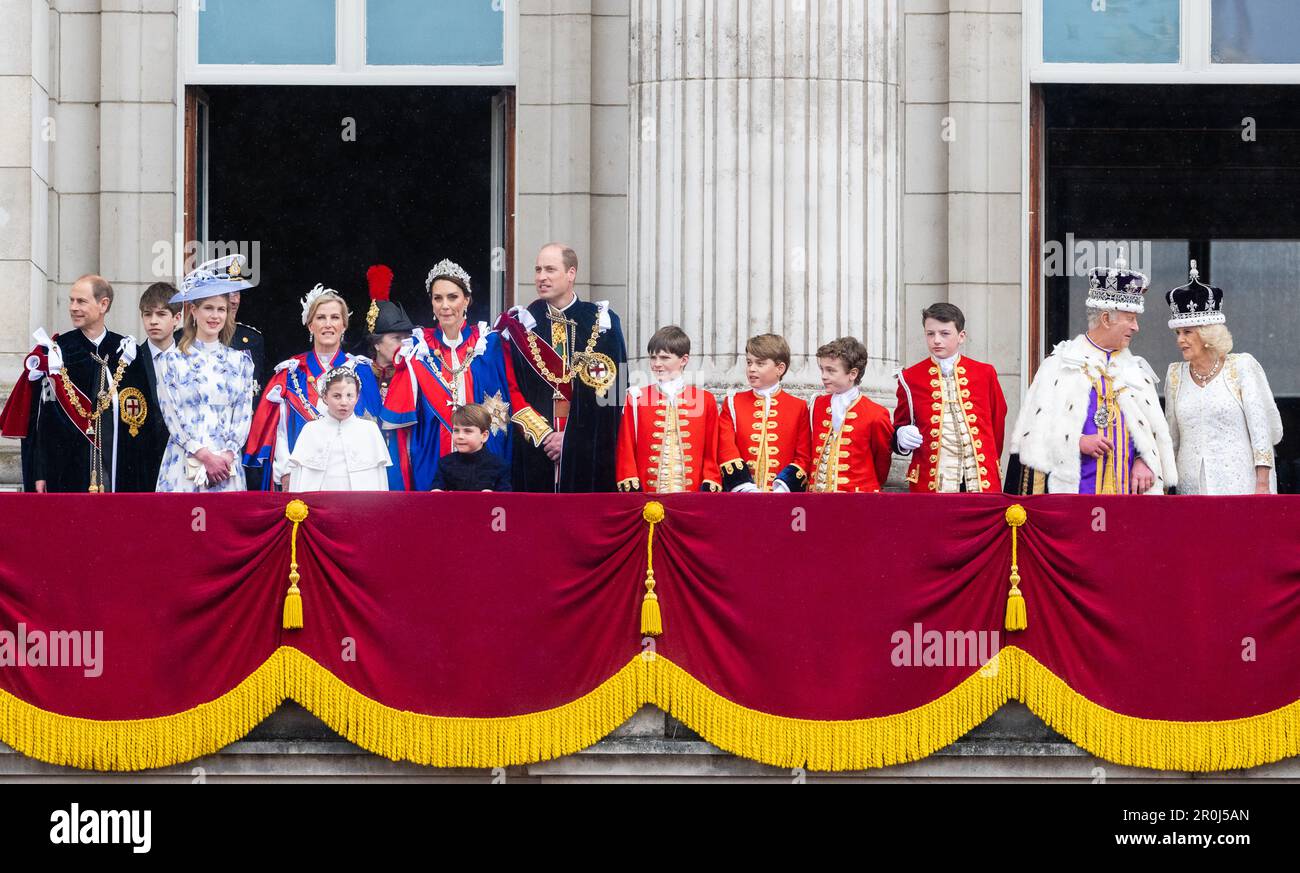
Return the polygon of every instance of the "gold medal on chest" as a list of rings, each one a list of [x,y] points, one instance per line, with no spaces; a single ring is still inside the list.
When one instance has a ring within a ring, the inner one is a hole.
[[[148,411],[147,404],[143,393],[138,389],[131,387],[123,390],[119,396],[120,419],[129,426],[129,435],[133,437],[138,435],[140,427],[146,422]]]
[[[617,366],[611,357],[603,353],[595,352],[583,352],[575,357],[574,365],[578,375],[582,382],[595,390],[599,396],[604,397],[614,382],[617,376]]]

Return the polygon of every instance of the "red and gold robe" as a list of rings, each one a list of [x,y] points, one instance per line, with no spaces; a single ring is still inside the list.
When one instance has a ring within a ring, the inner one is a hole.
[[[616,473],[619,491],[643,491],[647,493],[667,493],[685,491],[720,491],[722,478],[718,462],[718,406],[715,397],[707,390],[689,385],[682,387],[673,400],[655,384],[646,388],[630,387],[619,428]]]
[[[848,408],[841,428],[834,430],[831,405],[832,395],[823,393],[814,398],[810,419],[812,437],[811,468],[808,490],[819,492],[879,492],[887,480],[891,462],[893,429],[888,411],[862,394]]]
[[[948,404],[943,401],[942,373],[937,361],[930,357],[902,371],[907,390],[899,384],[893,420],[895,429],[912,423],[919,429],[925,442],[913,452],[907,476],[911,491],[924,493],[939,491],[939,472],[946,458],[942,450],[945,428],[956,426],[962,443],[971,453],[972,468],[978,475],[978,489],[967,483],[967,492],[1001,492],[1001,477],[999,462],[1003,442],[1007,407],[994,366],[960,355],[954,367],[956,399],[960,404],[960,417],[954,420]],[[917,408],[914,415],[908,402],[908,391]]]
[[[770,492],[774,483],[780,479],[792,492],[806,490],[810,462],[811,440],[807,402],[778,388],[767,398],[752,389],[734,393],[725,402],[720,413],[718,459],[725,489],[730,491],[746,483],[753,483],[760,492]]]

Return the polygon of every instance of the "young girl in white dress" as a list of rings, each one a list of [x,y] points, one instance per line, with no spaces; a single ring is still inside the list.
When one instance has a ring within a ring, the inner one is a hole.
[[[1268,494],[1277,492],[1274,446],[1282,440],[1282,421],[1263,368],[1250,353],[1232,354],[1232,339],[1222,311],[1223,290],[1199,282],[1193,261],[1192,282],[1167,294],[1173,317],[1169,323],[1185,360],[1170,364],[1166,382],[1166,412],[1177,463],[1179,493],[1220,495],[1243,494]]]
[[[253,362],[249,354],[227,347],[236,327],[230,312],[228,292],[249,287],[237,270],[229,272],[228,257],[204,265],[188,276],[173,301],[188,303],[181,340],[158,358],[158,399],[170,437],[164,453],[157,484],[158,492],[208,492],[245,490],[245,478],[239,460],[251,423],[254,389]]]
[[[321,376],[317,390],[326,405],[328,414],[306,423],[288,459],[289,490],[294,492],[317,491],[388,491],[387,467],[392,464],[387,446],[377,425],[354,414],[361,386],[360,379],[354,369],[344,366],[329,370]]]

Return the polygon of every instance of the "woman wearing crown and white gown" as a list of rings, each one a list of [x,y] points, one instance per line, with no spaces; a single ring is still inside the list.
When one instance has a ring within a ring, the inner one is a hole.
[[[1265,373],[1257,360],[1247,353],[1232,353],[1233,342],[1223,310],[1223,290],[1201,283],[1193,261],[1189,283],[1166,294],[1173,316],[1169,322],[1184,360],[1170,364],[1166,381],[1166,414],[1177,460],[1179,493],[1224,495],[1277,493],[1274,446],[1282,440],[1282,422]]]
[[[358,417],[375,421],[382,406],[378,384],[367,359],[344,352],[342,344],[351,314],[343,297],[337,292],[318,284],[302,299],[302,322],[312,338],[312,349],[280,363],[268,383],[254,417],[245,451],[244,463],[249,466],[261,466],[270,460],[273,475],[263,475],[263,488],[270,491],[277,484],[281,489],[288,488],[288,460],[304,425],[327,414],[319,381],[326,372],[338,367],[355,369],[362,388],[354,411]]]
[[[417,328],[398,353],[395,372],[387,393],[382,415],[385,429],[402,429],[403,473],[409,490],[430,490],[439,459],[451,451],[451,414],[455,409],[473,402],[485,406],[493,419],[485,448],[511,463],[511,416],[526,406],[515,381],[511,359],[503,347],[500,334],[491,330],[486,322],[470,323],[466,316],[472,301],[472,282],[466,270],[446,258],[431,269],[425,282],[438,324],[433,328]]]

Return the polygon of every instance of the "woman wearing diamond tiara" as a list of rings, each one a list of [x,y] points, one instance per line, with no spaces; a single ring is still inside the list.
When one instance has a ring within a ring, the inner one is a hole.
[[[1184,360],[1170,364],[1166,381],[1166,414],[1177,460],[1180,494],[1262,494],[1277,493],[1274,446],[1282,440],[1282,421],[1262,366],[1249,353],[1232,353],[1233,343],[1222,308],[1223,290],[1201,283],[1193,261],[1189,283],[1166,294],[1173,316],[1169,322]]]
[[[277,365],[255,414],[245,451],[244,463],[249,466],[261,466],[270,459],[274,475],[263,475],[264,488],[270,490],[276,485],[283,489],[288,487],[288,459],[304,426],[326,415],[326,405],[319,392],[318,381],[326,371],[339,367],[355,368],[361,387],[355,410],[357,417],[375,421],[382,405],[378,384],[367,359],[344,352],[342,343],[351,313],[342,295],[318,284],[302,300],[302,322],[312,338],[312,351],[295,356]]]
[[[430,490],[440,457],[452,452],[451,415],[456,409],[472,403],[483,405],[492,417],[486,449],[502,458],[509,465],[511,458],[511,417],[526,405],[518,391],[510,357],[503,348],[500,334],[491,330],[486,322],[468,323],[467,313],[473,299],[470,275],[455,262],[443,259],[429,273],[425,283],[438,324],[433,328],[417,328],[398,354],[395,372],[386,397],[382,416],[385,428],[405,429],[402,442],[405,447],[404,473],[408,490]]]

